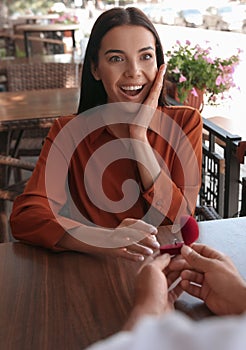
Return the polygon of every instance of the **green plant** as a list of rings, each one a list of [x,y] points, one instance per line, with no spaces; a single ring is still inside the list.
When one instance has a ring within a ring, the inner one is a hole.
[[[205,49],[202,48],[198,45],[192,46],[188,39],[183,46],[178,40],[171,50],[167,51],[166,55],[168,59],[167,66],[167,79],[177,84],[178,94],[179,99],[183,103],[186,99],[190,90],[193,95],[197,96],[197,89],[204,91],[208,98],[208,104],[215,104],[218,100],[218,98],[225,99],[225,94],[224,93],[229,91],[232,87],[235,87],[233,76],[234,71],[240,60],[239,58],[240,50],[234,55],[228,58],[213,58],[211,53],[212,49],[209,47]]]

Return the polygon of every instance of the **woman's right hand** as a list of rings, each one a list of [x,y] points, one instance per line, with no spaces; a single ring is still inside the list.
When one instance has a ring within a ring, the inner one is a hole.
[[[80,225],[73,228],[68,229],[67,232],[58,243],[56,247],[62,250],[69,250],[81,252],[98,255],[106,255],[114,257],[122,257],[134,261],[143,261],[146,256],[152,255],[154,251],[159,249],[160,245],[156,238],[157,228],[141,220],[127,218],[122,221],[119,226],[114,229],[109,229],[91,226]]]
[[[114,254],[112,255],[120,256],[129,260],[136,261],[143,261],[146,256],[152,255],[155,251],[159,249],[160,245],[156,238],[157,230],[154,226],[147,223],[141,220],[127,218],[123,220],[119,226],[114,230],[114,235],[117,240],[117,237],[124,237],[129,240],[129,244],[124,246],[120,248],[116,248],[114,252],[110,252]]]

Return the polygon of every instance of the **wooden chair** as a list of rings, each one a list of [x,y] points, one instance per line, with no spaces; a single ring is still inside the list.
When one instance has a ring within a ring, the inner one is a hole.
[[[67,88],[76,87],[80,86],[81,70],[81,65],[73,62],[72,63],[40,62],[29,63],[14,64],[9,65],[7,69],[7,77],[8,91],[13,91],[36,90],[42,89],[63,88]]]
[[[44,62],[34,62],[30,63],[26,63],[12,64],[7,67],[6,75],[7,79],[7,85],[8,91],[40,90],[41,89],[68,88],[76,87],[80,86],[82,68],[82,64],[72,62],[68,63]],[[42,142],[50,129],[45,128],[39,129],[25,130],[18,143],[14,142],[18,147],[13,150],[11,154],[15,157],[24,156],[38,156],[42,147]],[[20,134],[16,132],[13,137],[16,142],[16,134]]]
[[[11,172],[7,170],[10,170],[16,168],[30,172],[32,172],[36,164],[30,162],[24,161],[13,157],[0,155],[0,168],[2,180],[1,183],[5,184],[0,189],[0,242],[8,242],[12,240],[11,235],[9,231],[8,219],[9,213],[8,206],[7,208],[8,201],[13,202],[18,195],[22,193],[28,180],[27,176],[19,182],[11,181]]]

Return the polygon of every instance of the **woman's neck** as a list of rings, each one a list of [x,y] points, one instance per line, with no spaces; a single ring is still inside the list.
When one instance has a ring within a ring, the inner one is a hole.
[[[115,137],[120,138],[129,138],[130,134],[129,133],[129,128],[128,124],[124,124],[120,123],[121,124],[112,124],[108,126],[109,129]]]

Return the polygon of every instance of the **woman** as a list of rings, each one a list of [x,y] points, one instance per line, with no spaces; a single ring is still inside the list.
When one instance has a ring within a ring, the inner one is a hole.
[[[160,246],[155,237],[158,225],[178,223],[180,215],[193,213],[200,185],[201,149],[201,138],[202,124],[199,112],[189,107],[167,107],[163,95],[163,80],[165,69],[162,46],[158,35],[153,25],[140,10],[133,8],[115,8],[102,14],[94,24],[88,44],[83,67],[80,103],[77,116],[62,117],[56,120],[47,137],[35,170],[23,194],[16,199],[10,221],[14,237],[18,239],[55,250],[71,250],[95,254],[107,254],[113,256],[119,256],[135,261],[142,260]]]

